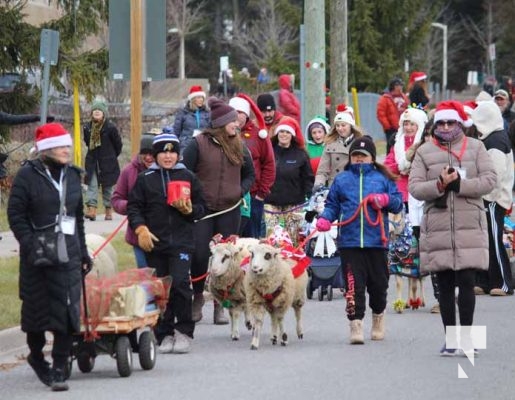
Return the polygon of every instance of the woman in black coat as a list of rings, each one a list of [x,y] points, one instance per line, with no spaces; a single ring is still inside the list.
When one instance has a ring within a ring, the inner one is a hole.
[[[37,159],[28,161],[21,167],[14,180],[8,204],[7,214],[10,227],[20,245],[20,267],[19,294],[22,301],[21,320],[21,328],[27,335],[27,341],[30,351],[27,361],[35,371],[39,379],[54,390],[68,390],[64,370],[72,345],[72,333],[80,331],[80,311],[81,273],[87,273],[91,267],[91,261],[88,255],[85,240],[83,208],[80,169],[70,165],[72,140],[70,135],[60,124],[50,123],[36,128],[36,139]],[[62,189],[66,188],[65,209],[65,216],[60,226],[64,235],[69,261],[60,263],[42,263],[43,259],[39,253],[36,238],[41,232],[56,233]],[[45,344],[45,331],[53,332],[54,339],[52,352],[53,364],[52,371],[44,356],[42,350]]]
[[[96,219],[96,214],[98,199],[98,187],[102,186],[102,199],[105,210],[105,220],[112,220],[112,212],[111,199],[114,187],[120,174],[120,167],[117,159],[122,150],[122,141],[117,128],[114,124],[107,119],[107,107],[104,102],[97,101],[92,104],[92,118],[84,127],[83,132],[84,136],[84,140],[88,149],[85,159],[85,167],[86,173],[85,182],[88,186],[86,197],[87,212],[85,217],[93,221]]]

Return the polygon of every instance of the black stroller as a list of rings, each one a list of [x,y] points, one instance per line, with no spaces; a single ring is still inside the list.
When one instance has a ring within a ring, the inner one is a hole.
[[[318,290],[318,300],[323,301],[325,295],[328,301],[333,300],[333,289],[341,289],[342,293],[345,289],[343,271],[339,254],[333,239],[328,232],[307,240],[305,252],[311,259],[311,263],[308,269],[309,278],[306,290],[308,299],[312,299],[314,290]],[[306,232],[307,237],[314,225],[313,220],[323,210],[323,203],[328,193],[328,188],[322,188],[313,194],[308,206],[305,218],[307,223]]]

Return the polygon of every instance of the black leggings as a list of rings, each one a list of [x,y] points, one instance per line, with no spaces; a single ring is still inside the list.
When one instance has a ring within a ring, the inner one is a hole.
[[[471,326],[473,322],[473,318],[475,306],[475,300],[474,287],[476,270],[472,269],[458,270],[460,271],[449,270],[441,271],[436,273],[439,289],[439,301],[442,321],[445,329],[448,326],[456,326],[456,312],[455,287],[459,287],[458,303],[459,317],[461,326]]]
[[[68,358],[71,354],[71,350],[73,342],[73,338],[71,334],[58,332],[53,332],[54,339],[53,340],[52,355],[54,368],[64,369]],[[44,356],[43,351],[46,342],[44,330],[37,332],[27,332],[27,344],[33,357],[38,360],[43,360]]]

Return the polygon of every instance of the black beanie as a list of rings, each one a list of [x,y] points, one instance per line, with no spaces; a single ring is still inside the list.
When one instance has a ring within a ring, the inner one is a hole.
[[[351,145],[349,151],[349,155],[352,155],[353,152],[358,152],[369,155],[371,156],[373,161],[377,160],[376,159],[376,148],[372,138],[366,134],[365,136],[355,139]]]
[[[139,154],[152,153],[153,147],[153,140],[155,136],[155,135],[145,133],[141,135]]]
[[[257,101],[257,105],[260,111],[265,112],[263,111],[268,111],[275,110],[276,108],[274,97],[270,94],[269,93],[265,93],[258,96]]]

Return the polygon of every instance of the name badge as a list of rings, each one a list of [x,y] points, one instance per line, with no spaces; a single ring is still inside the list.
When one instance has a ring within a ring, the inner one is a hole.
[[[456,168],[456,170],[460,176],[462,180],[467,178],[467,172],[465,168]]]
[[[194,129],[193,132],[192,136],[194,137],[197,136],[202,133],[202,130],[198,129]]]
[[[61,230],[64,234],[69,235],[74,235],[75,231],[76,221],[75,217],[65,216],[63,216],[61,222]]]

